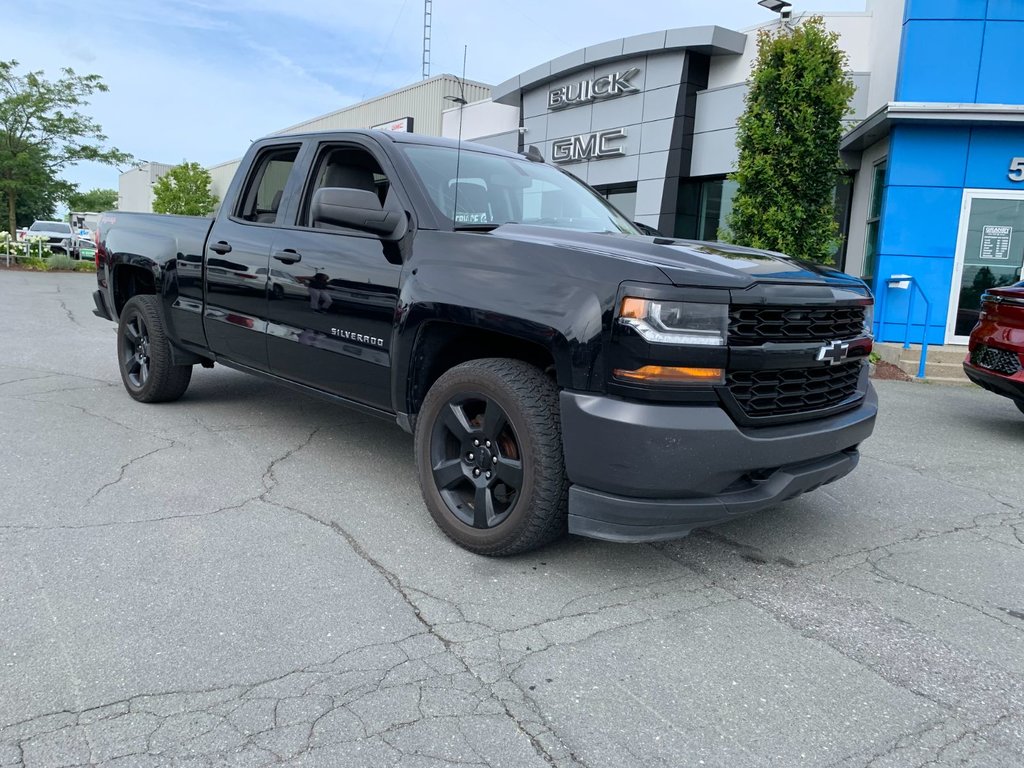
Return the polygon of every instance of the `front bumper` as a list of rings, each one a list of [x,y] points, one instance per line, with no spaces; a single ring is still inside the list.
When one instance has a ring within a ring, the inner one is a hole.
[[[855,409],[820,420],[760,428],[739,428],[718,404],[672,405],[644,403],[563,391],[561,398],[564,449],[567,473],[572,484],[569,493],[569,532],[614,541],[652,541],[686,536],[693,528],[709,526],[761,510],[845,476],[858,462],[857,446],[872,433],[877,411],[877,397],[870,384],[864,399]]]
[[[974,383],[991,392],[1017,401],[1024,402],[1024,370],[1012,376],[1007,376],[972,365],[968,359],[963,364],[963,368],[968,378]]]

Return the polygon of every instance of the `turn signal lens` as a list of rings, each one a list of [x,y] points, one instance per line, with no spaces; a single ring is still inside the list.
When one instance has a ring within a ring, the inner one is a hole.
[[[690,384],[720,385],[724,383],[724,369],[712,368],[676,367],[649,365],[635,370],[629,370],[617,369],[612,372],[615,378],[625,381],[648,384],[665,384],[669,385]]]
[[[646,300],[638,298],[627,297],[623,299],[620,315],[621,318],[643,319],[647,313],[649,302]]]

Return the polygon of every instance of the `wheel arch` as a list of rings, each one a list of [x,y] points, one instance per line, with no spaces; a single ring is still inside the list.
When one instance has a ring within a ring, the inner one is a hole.
[[[535,328],[542,333],[516,335],[496,328],[436,319],[419,324],[409,355],[405,375],[396,376],[395,401],[400,411],[409,415],[411,427],[429,389],[447,370],[470,360],[485,358],[505,358],[521,360],[535,366],[549,375],[560,388],[572,386],[572,374],[564,339],[548,329]]]
[[[133,297],[140,294],[149,295],[157,295],[157,274],[153,267],[137,263],[121,263],[113,265],[112,274],[112,289],[115,315],[120,316],[125,304]]]

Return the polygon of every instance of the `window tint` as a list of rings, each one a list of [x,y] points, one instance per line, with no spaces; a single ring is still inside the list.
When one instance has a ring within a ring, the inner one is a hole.
[[[255,163],[248,179],[245,193],[241,198],[237,215],[244,220],[260,223],[272,223],[276,222],[286,185],[298,152],[298,147],[288,147],[269,150],[259,157]]]
[[[337,187],[358,189],[374,192],[380,201],[382,206],[386,204],[391,187],[390,183],[376,159],[368,152],[360,148],[335,146],[323,148],[318,160],[311,184],[304,199],[303,210],[300,220],[302,226],[333,229],[338,227],[322,223],[314,223],[310,216],[312,199],[316,191],[325,187]]]

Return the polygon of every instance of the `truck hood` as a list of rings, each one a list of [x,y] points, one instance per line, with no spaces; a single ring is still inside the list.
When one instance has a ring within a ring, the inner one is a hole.
[[[704,286],[742,289],[756,283],[773,282],[811,284],[828,284],[863,288],[863,282],[834,268],[794,259],[779,253],[726,244],[667,238],[605,233],[578,232],[571,230],[513,224],[506,224],[491,231],[492,236],[559,248],[576,250],[658,267],[672,284],[683,286]]]

